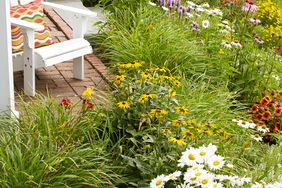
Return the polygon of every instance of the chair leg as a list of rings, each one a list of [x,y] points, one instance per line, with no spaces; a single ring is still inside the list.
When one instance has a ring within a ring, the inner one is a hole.
[[[34,67],[30,66],[25,66],[24,69],[24,90],[25,94],[31,96],[35,96],[35,71]]]
[[[79,57],[73,60],[73,70],[74,78],[81,80],[85,79],[84,78],[84,56],[80,57]]]

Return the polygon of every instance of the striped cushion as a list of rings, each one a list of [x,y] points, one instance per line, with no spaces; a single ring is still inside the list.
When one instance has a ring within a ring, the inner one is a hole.
[[[51,34],[44,19],[43,10],[41,4],[41,0],[34,0],[33,2],[23,5],[19,5],[11,7],[11,17],[16,18],[30,22],[36,23],[45,26],[45,29],[41,31],[35,31],[35,47],[40,47],[52,44],[53,42],[51,36]],[[12,26],[12,47],[13,53],[22,51],[23,49],[24,42],[23,33],[22,33],[20,28],[15,26]]]

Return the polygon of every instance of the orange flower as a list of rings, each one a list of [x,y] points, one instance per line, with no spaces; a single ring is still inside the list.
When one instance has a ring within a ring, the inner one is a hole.
[[[269,111],[265,111],[262,115],[264,117],[261,117],[265,120],[269,120],[271,117],[271,113]]]
[[[259,114],[255,117],[259,120],[262,120],[263,116],[262,114]]]
[[[251,108],[252,113],[258,113],[259,111],[259,106],[255,105]]]
[[[279,116],[281,113],[281,108],[275,108],[274,114],[276,115],[274,116]]]
[[[260,102],[261,105],[264,106],[268,105],[270,102],[270,98],[267,96],[265,96]]]

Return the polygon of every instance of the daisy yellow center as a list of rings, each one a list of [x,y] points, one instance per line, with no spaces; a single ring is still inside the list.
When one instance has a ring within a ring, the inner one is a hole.
[[[206,152],[205,151],[201,151],[200,154],[201,156],[205,156],[206,154]]]
[[[192,181],[195,181],[196,179],[196,177],[191,178]]]
[[[214,161],[213,164],[215,166],[217,166],[221,163],[218,161]]]
[[[204,185],[207,184],[208,184],[208,180],[206,179],[205,179],[201,181],[203,185],[204,183]]]
[[[194,155],[193,154],[189,154],[188,157],[190,160],[195,160],[196,159]]]
[[[197,172],[196,174],[195,172],[195,176],[201,176],[202,173],[201,172]]]
[[[162,184],[162,180],[158,180],[157,182],[156,180],[156,185],[158,186]]]

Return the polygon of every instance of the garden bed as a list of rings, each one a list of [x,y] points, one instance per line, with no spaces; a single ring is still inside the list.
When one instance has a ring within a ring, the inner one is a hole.
[[[111,12],[98,35],[94,35],[90,38],[98,48],[101,58],[107,60],[107,65],[114,78],[109,85],[111,93],[99,93],[99,103],[94,95],[94,88],[86,88],[81,100],[75,104],[66,97],[60,103],[45,97],[29,103],[22,103],[26,113],[17,121],[2,118],[0,157],[2,167],[0,171],[0,179],[4,187],[11,187],[15,185],[61,187],[147,187],[155,188],[172,187],[184,188],[193,187],[281,187],[282,181],[281,129],[280,131],[282,102],[281,83],[281,30],[282,10],[281,5],[272,1],[222,1],[198,2],[163,1],[149,2],[144,0],[140,1],[114,1],[105,8]]]

